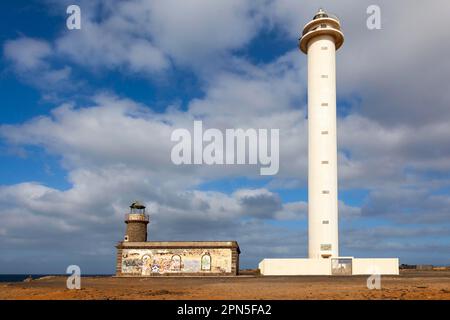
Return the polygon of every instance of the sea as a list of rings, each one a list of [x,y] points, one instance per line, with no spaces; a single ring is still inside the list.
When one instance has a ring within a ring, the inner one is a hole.
[[[17,274],[0,274],[0,282],[21,282],[25,280],[27,278],[31,276],[33,278],[31,279],[36,279],[41,278],[47,276],[62,276],[66,277],[70,275],[68,274]],[[93,274],[89,275],[81,275],[84,277],[109,277],[113,275],[111,274]]]

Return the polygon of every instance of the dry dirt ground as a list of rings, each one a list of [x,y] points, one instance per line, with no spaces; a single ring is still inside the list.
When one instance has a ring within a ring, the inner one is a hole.
[[[367,277],[363,276],[344,277],[312,276],[276,277],[244,276],[220,278],[216,277],[184,277],[170,278],[166,277],[148,278],[132,278],[90,277],[82,278],[81,285],[81,290],[66,290],[66,277],[60,276],[41,279],[29,282],[9,283],[0,283],[0,299],[140,299],[169,299],[173,300],[180,299],[308,299],[440,299],[450,300],[450,271],[402,271],[399,276],[381,276],[381,290],[369,290],[366,285]]]

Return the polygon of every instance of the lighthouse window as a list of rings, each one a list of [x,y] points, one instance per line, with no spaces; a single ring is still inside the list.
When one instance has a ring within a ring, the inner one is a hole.
[[[323,189],[322,194],[329,194],[329,191],[328,190],[324,190]]]
[[[321,134],[326,135],[328,134],[328,131],[322,131]]]
[[[204,271],[210,271],[211,269],[211,256],[207,253],[201,257],[201,270]]]
[[[328,164],[330,162],[326,161],[322,161],[321,163],[324,164]]]
[[[321,78],[328,78],[328,75],[321,75]]]
[[[321,50],[328,50],[328,47],[327,46],[323,46],[322,48],[321,46]]]
[[[324,220],[323,219],[322,224],[329,224],[329,221],[328,220]]]
[[[330,249],[332,248],[331,244],[321,244],[321,250],[326,251],[332,250]]]
[[[328,106],[328,103],[322,103],[321,106]]]

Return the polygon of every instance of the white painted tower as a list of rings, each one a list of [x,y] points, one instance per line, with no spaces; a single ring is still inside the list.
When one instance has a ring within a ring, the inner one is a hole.
[[[265,258],[259,263],[258,268],[262,275],[363,275],[384,274],[399,275],[399,258],[371,258],[339,257],[338,230],[337,161],[336,108],[336,51],[342,46],[344,39],[339,20],[333,16],[320,9],[311,21],[305,25],[299,45],[301,51],[308,55],[308,157],[308,240],[309,258],[296,258],[292,259],[274,258]]]
[[[339,20],[333,16],[320,9],[311,21],[305,25],[299,45],[301,51],[308,55],[308,247],[310,259],[321,259],[339,256],[338,231],[337,145],[336,124],[336,51],[342,46],[344,39]]]

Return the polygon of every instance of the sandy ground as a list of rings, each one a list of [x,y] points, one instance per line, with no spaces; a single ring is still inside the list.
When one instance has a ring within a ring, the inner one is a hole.
[[[381,290],[368,290],[366,284],[367,277],[362,276],[344,277],[315,276],[277,277],[244,276],[221,278],[180,277],[174,278],[130,278],[92,277],[82,278],[81,290],[66,290],[66,277],[53,277],[26,282],[12,283],[0,283],[0,299],[143,299],[159,299],[163,300],[190,299],[441,299],[450,300],[450,271],[402,271],[399,276],[381,276]]]

